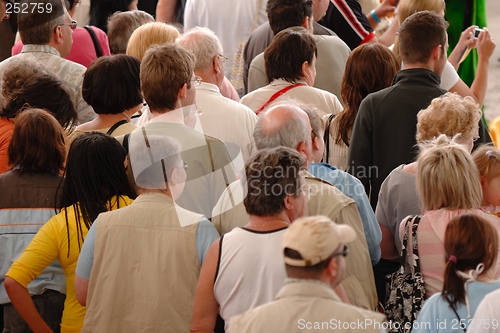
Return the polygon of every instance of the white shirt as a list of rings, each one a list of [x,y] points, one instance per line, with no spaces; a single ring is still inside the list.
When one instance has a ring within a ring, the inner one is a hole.
[[[253,29],[268,21],[266,11],[267,0],[189,0],[186,4],[184,15],[184,26],[186,31],[197,26],[210,28],[217,35],[221,42],[224,51],[224,55],[228,57],[227,65],[225,67],[225,77],[230,78],[232,69],[233,59],[239,43],[247,41]],[[255,26],[253,27],[256,16],[257,18]]]
[[[202,132],[206,134],[228,143],[228,148],[232,154],[231,143],[237,145],[241,151],[243,161],[247,161],[254,149],[253,131],[258,118],[252,110],[242,104],[222,96],[218,87],[213,84],[202,82],[200,86],[196,87],[196,103],[203,109],[203,113],[199,117],[199,121]]]

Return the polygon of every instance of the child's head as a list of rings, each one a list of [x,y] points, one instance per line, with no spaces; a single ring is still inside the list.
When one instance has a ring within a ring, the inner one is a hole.
[[[500,206],[500,150],[493,146],[489,145],[485,145],[478,148],[472,155],[473,159],[479,170],[480,174],[481,184],[483,192],[483,200],[482,205],[490,204],[494,206]]]
[[[455,307],[461,303],[465,304],[465,297],[464,280],[460,277],[462,274],[456,272],[463,272],[468,274],[470,270],[476,270],[480,263],[484,264],[484,269],[480,275],[491,277],[495,275],[497,269],[498,239],[498,234],[493,225],[483,218],[477,216],[472,214],[465,214],[456,217],[449,222],[446,229],[444,242],[445,256],[445,268],[443,290],[442,294],[443,298],[448,297]]]

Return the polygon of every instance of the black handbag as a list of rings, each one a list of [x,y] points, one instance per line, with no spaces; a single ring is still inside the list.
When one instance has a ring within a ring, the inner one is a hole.
[[[416,235],[420,216],[413,216],[406,220],[405,230],[403,242],[403,253],[401,263],[399,270],[386,276],[386,284],[387,288],[385,313],[391,325],[388,329],[389,332],[410,332],[412,326],[426,299],[427,299],[425,290],[424,281],[420,268],[417,239]],[[408,258],[407,252],[410,229],[411,227],[412,246],[409,265],[411,269],[409,273],[405,269]]]

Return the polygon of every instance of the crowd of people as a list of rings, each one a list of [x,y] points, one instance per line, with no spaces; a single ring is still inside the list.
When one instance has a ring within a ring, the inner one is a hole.
[[[20,41],[12,46],[12,56],[0,62],[0,297],[2,332],[298,332],[303,330],[359,332],[498,331],[500,276],[500,151],[493,144],[480,110],[486,93],[489,60],[496,44],[486,27],[473,39],[474,26],[466,26],[449,58],[445,0],[384,0],[377,4],[353,0],[158,0],[154,15],[136,9],[141,0],[90,1],[90,26],[80,27],[73,17],[79,6],[79,0],[0,0],[0,20],[17,18]],[[456,73],[469,48],[477,50],[477,71],[470,87]],[[405,273],[413,278],[411,289],[396,283]],[[392,15],[386,30],[377,30]]]

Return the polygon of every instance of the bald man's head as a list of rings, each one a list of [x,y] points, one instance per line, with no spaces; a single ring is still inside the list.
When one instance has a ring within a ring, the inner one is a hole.
[[[283,146],[294,149],[305,155],[307,161],[309,162],[312,154],[311,141],[311,128],[308,116],[304,111],[297,106],[284,104],[272,107],[266,112],[262,116],[257,123],[254,132],[254,138],[257,149],[272,148]]]

